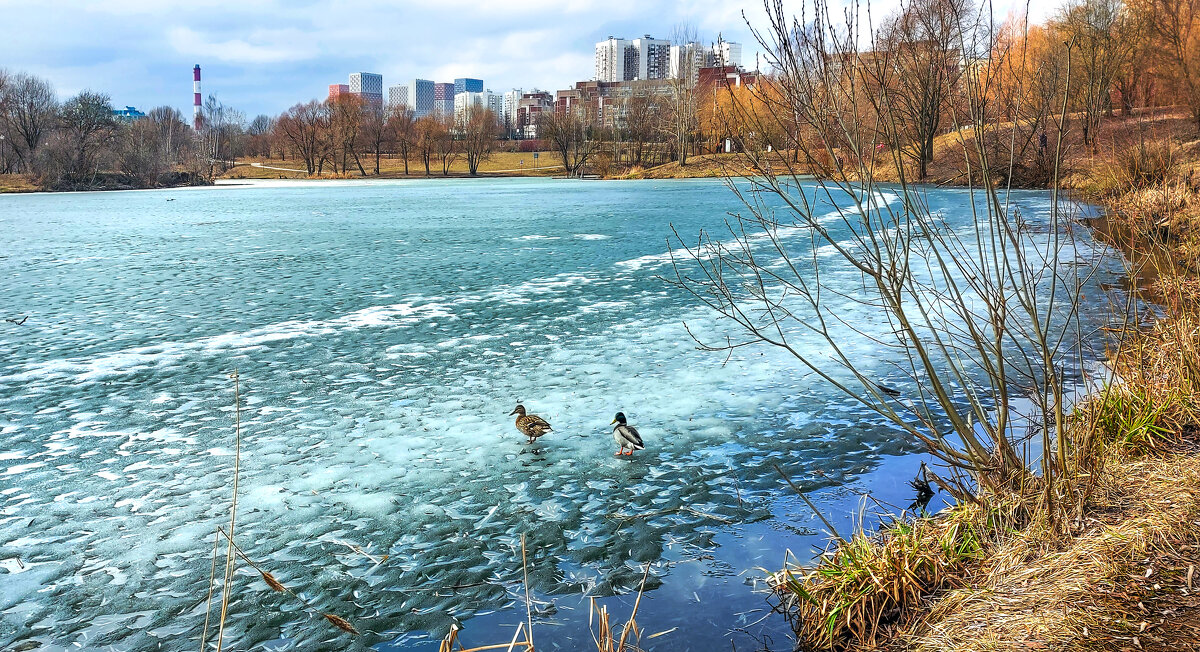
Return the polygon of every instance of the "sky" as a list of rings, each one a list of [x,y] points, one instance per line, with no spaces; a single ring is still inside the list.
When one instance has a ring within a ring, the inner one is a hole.
[[[329,84],[346,83],[350,72],[380,72],[386,87],[419,78],[448,82],[457,77],[480,78],[493,92],[537,88],[553,92],[594,76],[594,44],[610,36],[634,38],[647,34],[666,39],[681,25],[689,25],[703,43],[719,38],[744,44],[743,65],[753,69],[758,48],[745,20],[760,28],[766,24],[761,0],[337,0],[318,2],[303,0],[39,0],[0,0],[0,66],[11,72],[27,72],[47,78],[63,99],[85,88],[109,94],[114,106],[132,105],[144,111],[166,103],[190,114],[193,64],[202,66],[204,96],[212,94],[250,118],[260,113],[276,115],[296,103],[325,97]],[[901,0],[872,0],[874,15],[893,12]],[[1050,6],[1044,0],[1029,7],[1032,20],[1042,19]],[[1004,15],[1017,0],[994,0],[993,13]],[[801,0],[784,0],[788,10],[799,12]]]

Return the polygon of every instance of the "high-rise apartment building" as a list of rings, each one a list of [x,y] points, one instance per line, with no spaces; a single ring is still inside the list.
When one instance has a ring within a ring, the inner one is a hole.
[[[449,116],[453,114],[454,108],[455,84],[447,82],[434,83],[434,109],[435,113],[445,116]]]
[[[719,42],[713,46],[713,53],[714,61],[713,65],[721,67],[740,67],[742,56],[742,45],[734,42]]]
[[[409,94],[409,89],[408,85],[396,85],[389,87],[388,92],[387,104],[389,108],[404,106],[411,109],[412,105]]]
[[[699,69],[711,66],[712,60],[712,50],[697,41],[681,45],[671,46],[668,76],[672,79],[686,78],[689,85],[695,85],[698,79]]]
[[[642,38],[632,40],[633,47],[637,54],[637,73],[634,79],[641,80],[663,79],[667,77],[669,69],[670,40],[656,39],[647,34]]]
[[[607,40],[597,43],[595,49],[595,80],[600,81],[622,81],[633,78],[626,75],[636,74],[636,60],[631,61],[632,67],[626,65],[633,54],[632,45],[628,40],[616,38],[610,36]]]
[[[503,124],[504,116],[504,98],[503,94],[498,94],[494,93],[490,90],[484,92],[486,108],[490,109],[499,124]]]
[[[513,89],[502,94],[503,102],[502,113],[498,115],[498,120],[506,135],[511,135],[516,128],[517,112],[523,93],[521,89]]]
[[[454,115],[456,122],[465,120],[470,109],[480,109],[487,108],[487,98],[485,93],[481,92],[464,91],[455,95],[454,102]]]
[[[517,111],[516,124],[517,133],[523,138],[538,138],[538,126],[540,117],[543,112],[552,112],[554,108],[554,96],[545,91],[535,90],[528,93],[523,94],[519,102]]]
[[[454,89],[455,95],[462,93],[482,93],[484,89],[482,80],[469,78],[458,78],[454,80]]]
[[[358,72],[349,75],[349,93],[362,97],[371,106],[379,110],[383,108],[383,91],[382,76],[375,73]]]
[[[455,96],[454,114],[456,121],[465,119],[469,107],[491,110],[498,121],[502,121],[504,106],[504,95],[488,91],[481,92],[469,92],[460,93]]]
[[[433,114],[437,110],[434,92],[436,86],[431,80],[415,79],[407,84],[396,85],[389,88],[388,97],[388,107],[404,105],[412,111],[415,118],[419,118]]]
[[[328,88],[328,99],[332,101],[341,96],[349,93],[349,86],[346,84],[331,84]]]
[[[414,117],[418,118],[433,114],[435,111],[435,83],[429,80],[419,79],[414,79],[409,85],[409,100],[414,113]]]
[[[659,79],[667,78],[669,72],[670,52],[670,41],[645,36],[641,38],[628,40],[611,37],[596,44],[595,57],[595,80],[607,82]]]

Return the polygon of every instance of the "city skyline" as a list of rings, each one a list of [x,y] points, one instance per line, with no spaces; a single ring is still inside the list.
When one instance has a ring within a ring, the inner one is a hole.
[[[464,77],[482,78],[496,93],[515,88],[564,88],[593,77],[595,44],[610,35],[669,37],[677,25],[688,23],[705,43],[721,38],[743,44],[742,65],[753,69],[759,51],[741,15],[743,7],[752,22],[762,13],[761,4],[708,0],[649,3],[626,0],[578,0],[566,3],[535,0],[518,5],[460,0],[372,3],[356,0],[341,4],[336,14],[318,4],[272,0],[256,4],[201,0],[179,7],[142,0],[115,0],[104,3],[65,0],[52,7],[0,0],[0,11],[6,17],[5,38],[0,40],[0,61],[5,69],[40,75],[50,80],[61,98],[88,88],[109,94],[116,105],[147,109],[164,104],[191,113],[193,65],[204,68],[204,91],[251,117],[260,113],[277,114],[296,103],[326,97],[329,84],[344,81],[350,72],[369,71],[383,75],[385,87],[417,78],[447,81]],[[897,0],[875,3],[878,12],[895,5]],[[396,29],[403,25],[404,38],[396,38]]]

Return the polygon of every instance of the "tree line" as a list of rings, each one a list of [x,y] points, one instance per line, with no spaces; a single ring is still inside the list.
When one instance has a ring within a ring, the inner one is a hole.
[[[210,179],[225,159],[242,155],[255,124],[248,131],[240,114],[210,96],[205,106],[205,126],[197,133],[177,109],[162,105],[131,121],[115,116],[109,95],[87,89],[60,102],[49,80],[25,73],[0,70],[0,174],[25,174],[48,189],[80,189],[100,187],[150,187],[203,182]]]
[[[453,164],[461,158],[466,161],[469,174],[476,175],[480,165],[494,151],[500,126],[494,111],[474,105],[455,115],[436,114],[419,117],[406,105],[397,105],[381,108],[353,95],[343,95],[323,101],[311,101],[295,105],[273,120],[270,132],[274,150],[283,159],[291,158],[300,162],[310,176],[327,173],[368,175],[364,158],[372,168],[370,174],[379,175],[382,157],[396,157],[403,161],[405,175],[411,172],[410,163],[430,176],[435,170],[447,176]]]
[[[848,33],[814,14],[790,28],[784,54],[803,61],[807,80],[785,79],[789,65],[778,62],[746,84],[698,84],[690,61],[666,81],[627,83],[604,99],[537,114],[538,140],[523,146],[554,151],[568,173],[607,173],[673,161],[685,166],[690,156],[733,149],[790,152],[797,163],[802,143],[837,133],[840,140],[809,167],[838,166],[850,157],[895,156],[900,168],[920,180],[928,176],[939,135],[964,128],[963,97],[976,96],[984,124],[1006,124],[1019,153],[1015,171],[1030,186],[1048,179],[1050,155],[1064,133],[1074,127],[1085,146],[1095,149],[1102,118],[1162,106],[1185,106],[1200,130],[1200,0],[1071,0],[1042,25],[1029,25],[1020,15],[995,23],[984,7],[969,0],[912,0],[866,35]],[[31,74],[0,72],[0,173],[29,173],[48,187],[85,186],[116,175],[132,184],[148,186],[170,182],[179,174],[211,179],[241,157],[296,160],[308,175],[379,175],[383,157],[403,160],[405,173],[448,174],[460,159],[473,176],[496,148],[517,146],[499,139],[511,132],[484,106],[451,115],[416,116],[409,106],[378,107],[351,95],[297,104],[277,116],[259,115],[251,120],[210,96],[204,105],[201,130],[194,132],[179,111],[164,105],[133,121],[114,120],[108,96],[88,90],[59,102],[49,82]],[[694,43],[695,35],[680,27],[673,42]]]
[[[994,23],[988,5],[965,0],[911,0],[865,38],[847,32],[821,2],[797,28],[787,31],[774,72],[749,88],[728,88],[708,98],[701,108],[702,138],[713,144],[728,138],[744,149],[792,151],[792,160],[820,170],[839,169],[853,157],[894,156],[898,167],[918,180],[927,178],[939,135],[971,129],[996,155],[1015,147],[1012,171],[995,170],[1002,178],[1015,173],[1027,186],[1047,183],[1054,151],[1067,145],[1068,132],[1091,154],[1099,151],[1102,119],[1162,107],[1184,107],[1200,130],[1200,30],[1197,0],[1070,0],[1042,24],[1031,24],[1020,14]],[[799,161],[804,144],[829,141],[833,146],[812,154],[813,160]]]

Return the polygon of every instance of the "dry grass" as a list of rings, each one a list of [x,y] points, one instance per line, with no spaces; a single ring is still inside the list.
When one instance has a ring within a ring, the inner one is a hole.
[[[623,179],[671,179],[694,178],[739,178],[756,175],[755,165],[747,155],[741,153],[690,155],[685,166],[680,166],[676,161],[648,168],[635,167],[624,174],[616,177]],[[775,152],[771,156],[772,165],[782,170],[788,167],[781,153]]]
[[[42,189],[27,175],[23,175],[9,174],[7,175],[0,175],[0,194],[5,193],[11,193],[34,192]]]
[[[645,588],[650,566],[646,564],[643,577],[629,618],[622,624],[614,624],[607,607],[598,604],[594,598],[590,603],[588,627],[597,652],[641,652],[640,643],[643,632],[635,620]],[[446,636],[440,643],[439,652],[481,652],[492,650],[531,652],[535,651],[533,634],[532,603],[529,595],[528,566],[525,548],[525,538],[522,534],[522,564],[526,598],[527,620],[519,624],[511,640],[507,643],[497,643],[467,648],[458,638],[459,627],[453,624]],[[652,639],[669,632],[660,632],[646,637]]]
[[[264,582],[272,591],[285,593],[301,603],[306,610],[322,617],[336,628],[356,637],[360,632],[347,620],[339,616],[319,609],[280,582],[276,577],[251,559],[235,542],[237,520],[236,520],[242,437],[241,425],[240,376],[236,370],[229,375],[234,384],[235,450],[229,525],[227,531],[217,526],[207,596],[205,601],[206,613],[200,644],[201,652],[208,648],[219,545],[223,537],[227,544],[227,549],[224,575],[221,585],[221,598],[215,645],[217,652],[223,650],[225,627],[232,595],[234,574],[236,570],[236,561],[240,559],[259,573]]]
[[[1115,363],[1116,371],[1122,380],[1121,391],[1136,398],[1143,406],[1142,411],[1149,409],[1154,411],[1153,426],[1171,433],[1188,433],[1200,427],[1200,312],[1190,311],[1157,321],[1150,330],[1131,335],[1122,347]]]
[[[941,519],[919,519],[894,524],[877,537],[869,538],[861,534],[842,544],[812,569],[791,563],[768,579],[780,602],[775,607],[790,621],[800,647],[807,649],[841,649],[848,646],[875,646],[892,625],[932,593],[957,584],[967,564],[979,556],[984,548],[973,524],[973,509],[960,509]]]
[[[1112,200],[1110,204],[1118,220],[1147,254],[1163,251],[1168,253],[1169,262],[1167,273],[1195,272],[1200,269],[1200,187],[1192,186],[1192,178],[1200,183],[1200,176],[1189,175],[1185,177],[1176,176],[1165,182],[1133,189]]]
[[[536,160],[531,152],[494,152],[488,160],[482,162],[479,168],[480,176],[494,175],[515,176],[550,176],[562,173],[561,162],[553,152],[540,152]],[[302,161],[295,159],[252,158],[244,159],[223,174],[220,178],[241,179],[309,178]],[[319,178],[327,179],[390,178],[425,178],[424,165],[414,158],[409,161],[409,173],[405,174],[403,158],[382,158],[380,162],[380,176],[373,175],[374,157],[363,157],[362,162],[368,175],[362,178],[355,166],[346,174],[323,173]],[[469,174],[465,157],[459,157],[450,167],[450,176],[461,177]],[[430,178],[443,177],[440,161],[431,160]],[[255,162],[267,167],[254,166]]]
[[[941,515],[893,524],[874,538],[858,536],[808,569],[793,564],[771,577],[779,603],[776,607],[790,619],[802,649],[825,650],[899,649],[964,651],[1028,649],[1080,649],[1142,634],[1152,623],[1170,620],[1166,614],[1146,609],[1139,604],[1163,592],[1162,585],[1130,583],[1128,579],[1168,575],[1188,580],[1167,597],[1191,598],[1196,558],[1195,544],[1200,543],[1200,455],[1193,449],[1132,457],[1124,447],[1109,447],[1083,514],[1063,537],[1038,522],[1022,525],[1009,517],[1016,512],[962,504]],[[1200,627],[1200,612],[1192,620]]]
[[[1020,495],[1009,510],[961,504],[936,518],[894,524],[874,538],[857,537],[807,569],[790,566],[773,577],[781,610],[791,618],[801,644],[814,649],[870,649],[878,647],[919,650],[1106,649],[1200,649],[1200,554],[1200,305],[1200,142],[1182,139],[1180,116],[1151,116],[1106,127],[1112,150],[1075,158],[1076,182],[1114,209],[1110,219],[1126,253],[1152,268],[1143,296],[1163,306],[1166,316],[1144,327],[1132,322],[1119,348],[1110,354],[1116,380],[1075,411],[1072,435],[1083,470],[1075,481],[1053,489],[1076,508],[1067,527],[1049,527]],[[1141,125],[1134,133],[1118,136],[1116,128]],[[933,174],[948,174],[950,170],[932,166]]]
[[[1190,451],[1185,453],[1110,462],[1102,489],[1097,492],[1079,534],[1050,549],[1038,532],[1026,532],[999,546],[965,578],[969,585],[939,597],[919,620],[897,635],[906,647],[919,650],[1007,650],[1024,648],[1079,649],[1091,644],[1115,641],[1115,637],[1137,635],[1150,615],[1130,620],[1123,614],[1144,597],[1128,588],[1126,580],[1131,574],[1146,577],[1166,569],[1143,569],[1142,561],[1161,551],[1172,551],[1183,542],[1195,539],[1195,521],[1200,515],[1200,458]]]

